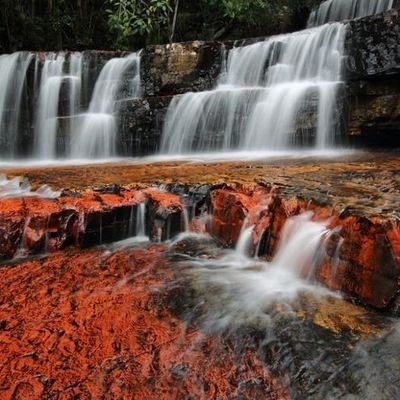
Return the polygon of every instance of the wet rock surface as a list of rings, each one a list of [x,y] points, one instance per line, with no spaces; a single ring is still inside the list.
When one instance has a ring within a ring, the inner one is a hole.
[[[181,94],[190,91],[199,91],[210,90],[215,86],[221,69],[222,57],[221,52],[224,47],[223,42],[215,42],[193,41],[195,42],[177,43],[170,45],[162,45],[150,46],[145,49],[142,54],[142,74],[144,93],[145,97],[174,95]]]
[[[400,230],[396,205],[400,198],[398,179],[398,162],[395,154],[378,153],[373,156],[360,154],[344,157],[340,160],[287,159],[283,160],[199,164],[176,162],[145,164],[118,164],[103,166],[68,167],[49,169],[7,171],[9,175],[27,175],[35,186],[48,183],[55,188],[66,185],[77,191],[78,196],[63,196],[58,200],[28,200],[8,199],[1,201],[0,226],[2,230],[1,251],[4,258],[16,256],[22,248],[28,254],[33,254],[54,251],[73,245],[83,248],[128,238],[135,234],[128,229],[135,217],[137,204],[146,200],[146,233],[155,241],[169,239],[185,229],[185,223],[190,222],[191,229],[197,232],[208,232],[224,246],[235,247],[245,222],[253,226],[251,254],[267,258],[272,257],[276,251],[283,226],[290,217],[311,210],[315,220],[329,220],[329,229],[333,232],[327,239],[327,251],[314,273],[317,280],[333,289],[341,291],[371,306],[396,313],[400,278]],[[100,188],[118,187],[118,193],[86,192],[82,191],[96,182]],[[174,193],[166,192],[153,187],[155,181]]]
[[[70,399],[74,398],[95,399],[153,399],[159,397],[164,399],[207,398],[290,399],[288,393],[280,381],[272,375],[255,354],[254,344],[250,338],[244,337],[238,342],[208,335],[194,326],[188,326],[171,311],[169,295],[183,290],[182,277],[174,278],[180,271],[171,267],[163,256],[164,246],[153,246],[142,249],[119,249],[115,254],[100,249],[78,253],[74,251],[55,255],[43,260],[26,262],[16,266],[0,268],[0,348],[3,355],[0,373],[0,396],[5,399]]]
[[[400,71],[400,60],[398,44],[400,36],[399,23],[399,16],[400,10],[398,2],[394,2],[393,9],[385,13],[364,18],[352,20],[347,23],[345,76],[349,83],[347,91],[347,135],[351,143],[375,148],[397,146],[399,145],[399,88],[398,84]]]
[[[332,295],[304,294],[286,304],[278,300],[243,320],[241,313],[233,317],[235,322],[221,330],[209,323],[231,303],[238,294],[223,287],[209,281],[207,271],[188,265],[188,261],[208,258],[210,266],[221,251],[211,240],[188,239],[168,247],[164,245],[102,248],[82,251],[69,250],[38,260],[32,260],[0,268],[0,347],[3,357],[0,373],[0,393],[2,398],[27,399],[115,398],[128,399],[183,399],[189,397],[211,399],[286,399],[365,398],[381,389],[382,399],[390,399],[389,394],[398,395],[396,385],[389,385],[398,372],[395,362],[399,342],[397,332],[391,322],[373,313],[352,305]],[[365,363],[374,363],[374,379],[370,379]],[[379,359],[375,351],[379,345]],[[390,372],[384,369],[392,365]]]
[[[348,22],[347,40],[345,45],[348,55],[347,71],[351,79],[374,78],[399,74],[400,61],[398,48],[398,44],[400,36],[400,30],[398,25],[400,9],[395,7],[393,10],[381,14],[375,15],[365,18],[353,20]]]
[[[148,217],[147,224],[144,228],[149,237],[155,240],[160,239],[166,240],[180,231],[180,225],[182,206],[178,197],[172,194],[153,188],[146,188],[142,190],[130,189],[122,189],[117,185],[106,185],[96,190],[82,193],[68,194],[56,199],[28,198],[5,199],[1,201],[0,222],[0,257],[5,259],[39,253],[52,252],[63,249],[69,245],[73,245],[85,248],[126,239],[136,235],[137,211],[140,203],[146,203]]]
[[[221,255],[212,254],[211,258],[216,257],[215,265],[209,258],[206,265],[199,260],[205,258],[204,249],[201,254],[192,254],[190,260],[179,259],[191,278],[192,292],[187,290],[180,296],[181,302],[187,308],[180,312],[181,317],[209,332],[227,337],[234,342],[244,335],[253,341],[259,358],[286,384],[293,399],[337,399],[341,398],[358,399],[364,398],[371,399],[379,393],[382,399],[389,399],[398,395],[398,387],[391,382],[399,373],[398,367],[386,372],[386,366],[395,364],[395,353],[399,348],[397,328],[388,320],[384,320],[375,313],[353,305],[331,294],[320,292],[314,288],[301,290],[295,295],[285,288],[268,299],[268,287],[265,288],[265,295],[258,293],[258,281],[263,279],[261,271],[257,272],[257,263],[247,271],[238,272],[237,266],[232,270],[220,264]],[[383,358],[383,362],[377,362],[376,349],[379,342],[382,346],[380,353]],[[256,276],[248,281],[249,273]],[[376,362],[375,367],[371,368],[371,362]],[[237,273],[237,280],[232,276]],[[178,245],[175,250],[182,249]],[[371,378],[377,374],[379,378]],[[199,265],[205,265],[203,269]]]
[[[255,184],[274,189],[285,195],[298,196],[306,200],[312,199],[322,204],[330,204],[359,216],[388,218],[396,216],[400,192],[399,163],[397,153],[352,153],[344,150],[343,156],[338,152],[332,156],[320,157],[277,157],[252,161],[218,162],[199,160],[195,163],[191,161],[143,162],[125,162],[103,165],[63,166],[19,168],[3,168],[2,172],[9,176],[25,176],[29,178],[35,189],[46,183],[55,190],[63,189],[79,191],[108,184],[131,185],[148,185],[161,184],[165,186],[179,184],[193,186],[202,184],[215,187],[228,184],[232,187],[242,187]]]
[[[290,217],[312,211],[314,221],[325,221],[330,232],[315,267],[303,272],[322,284],[392,315],[398,315],[400,233],[397,221],[398,185],[398,163],[396,154],[356,154],[334,160],[313,158],[219,163],[168,162],[164,163],[72,166],[5,171],[8,176],[28,176],[35,188],[45,183],[65,192],[59,199],[22,198],[0,199],[1,248],[4,255],[15,255],[23,243],[32,253],[55,252],[48,256],[5,262],[0,266],[0,350],[4,357],[0,371],[0,398],[127,398],[150,399],[158,397],[176,399],[184,398],[309,399],[391,399],[399,396],[395,382],[399,375],[397,356],[400,347],[397,320],[386,319],[381,312],[363,308],[314,286],[263,304],[255,289],[227,284],[237,273],[221,264],[227,253],[239,257],[231,248],[235,246],[244,226],[252,225],[251,254],[261,256],[243,272],[262,273],[260,262],[274,258],[283,227]],[[194,232],[210,232],[209,238],[192,233],[171,244],[115,244],[90,250],[77,250],[76,246],[84,248],[126,238],[131,218],[139,203],[146,204],[146,233],[154,240],[167,240],[188,227]],[[253,293],[257,302],[246,305],[247,294]]]

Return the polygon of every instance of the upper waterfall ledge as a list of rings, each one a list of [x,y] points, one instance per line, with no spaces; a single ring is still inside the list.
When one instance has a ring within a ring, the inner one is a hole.
[[[340,91],[338,102],[340,106],[339,114],[343,115],[339,130],[344,140],[362,144],[371,143],[375,146],[389,147],[400,143],[400,100],[399,87],[400,63],[398,47],[400,40],[400,22],[398,5],[392,10],[381,14],[346,22],[347,32],[345,43],[345,51],[344,76],[346,83]],[[141,98],[120,100],[118,106],[116,153],[121,156],[135,156],[153,154],[159,152],[164,121],[169,104],[177,96],[183,95],[188,92],[197,92],[210,90],[216,87],[223,63],[223,55],[234,46],[246,46],[266,38],[257,38],[231,42],[204,42],[200,41],[149,46],[141,51]],[[33,111],[25,107],[20,114],[21,119],[27,118],[17,139],[5,136],[4,140],[10,140],[10,146],[16,149],[16,156],[23,158],[31,158],[34,147],[34,131],[28,117]],[[94,51],[84,51],[89,79],[88,84],[92,88],[105,63],[112,58],[125,56],[127,53]],[[301,111],[295,133],[300,136],[306,134],[312,138],[316,123],[315,101],[311,99]],[[57,138],[57,148],[62,149],[69,142],[70,134],[68,119],[60,117]],[[32,63],[27,70],[27,84],[30,88],[34,83],[34,69]],[[61,96],[60,101],[62,108],[68,107],[68,99]],[[44,59],[44,53],[38,53],[38,59]],[[8,110],[16,115],[19,110]],[[32,99],[28,99],[27,105],[32,104]],[[87,104],[89,99],[84,99]]]

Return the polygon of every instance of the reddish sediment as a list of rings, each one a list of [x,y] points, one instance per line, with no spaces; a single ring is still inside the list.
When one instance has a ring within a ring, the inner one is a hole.
[[[0,350],[2,357],[0,368],[0,397],[6,399],[147,399],[221,398],[274,399],[289,399],[290,397],[280,381],[270,373],[256,357],[254,348],[236,346],[217,337],[208,336],[194,327],[189,328],[169,310],[167,296],[181,281],[175,276],[176,272],[168,265],[163,256],[165,250],[162,245],[152,245],[146,249],[120,250],[114,253],[98,249],[85,251],[67,250],[42,260],[24,262],[18,265],[0,268]]]
[[[259,249],[261,257],[271,258],[276,250],[283,226],[289,217],[311,210],[314,220],[324,220],[333,233],[326,237],[326,253],[314,274],[317,281],[355,297],[367,304],[386,311],[396,299],[400,280],[400,231],[395,206],[400,195],[397,172],[399,164],[395,158],[380,156],[376,160],[326,161],[321,163],[311,160],[296,161],[205,164],[170,163],[166,164],[93,166],[7,171],[9,175],[27,175],[36,186],[46,183],[56,189],[65,188],[64,194],[58,199],[25,198],[0,200],[0,252],[4,258],[12,258],[23,248],[28,253],[39,254],[45,250],[54,254],[42,259],[4,264],[0,267],[0,351],[3,356],[0,366],[0,397],[20,399],[52,398],[59,399],[153,399],[214,398],[288,399],[286,379],[273,376],[256,356],[252,345],[241,347],[187,326],[170,310],[167,295],[181,284],[186,286],[166,261],[164,245],[151,245],[145,249],[121,249],[113,253],[103,249],[81,250],[105,241],[124,238],[134,209],[140,202],[146,202],[148,230],[153,239],[159,238],[159,231],[174,234],[181,228],[183,203],[179,196],[153,186],[163,184],[170,188],[178,183],[189,189],[205,183],[208,189],[208,208],[213,211],[207,222],[197,215],[190,225],[194,231],[207,231],[224,246],[234,246],[245,222],[253,227],[253,250]],[[313,319],[314,323],[335,333],[340,331],[335,321],[349,324],[351,331],[358,329],[361,311],[352,310],[355,319],[348,323],[351,313],[344,305],[341,320],[336,316],[336,303],[326,310],[299,311],[299,317]],[[361,327],[369,333],[377,334],[375,328]]]

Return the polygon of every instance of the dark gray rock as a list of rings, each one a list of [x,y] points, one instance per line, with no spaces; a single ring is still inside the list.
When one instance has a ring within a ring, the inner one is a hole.
[[[345,46],[347,56],[346,71],[347,78],[350,80],[375,79],[400,74],[400,9],[394,9],[385,13],[347,22],[347,34]]]
[[[168,106],[173,96],[165,96],[163,97],[151,97],[134,99],[121,101],[119,107],[120,111],[119,116],[119,130],[118,150],[119,154],[126,156],[142,156],[156,153],[159,149],[161,138],[163,125]]]

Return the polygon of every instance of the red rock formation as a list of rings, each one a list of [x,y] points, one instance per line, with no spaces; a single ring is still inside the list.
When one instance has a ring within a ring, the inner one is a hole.
[[[12,257],[16,252],[21,242],[25,223],[25,214],[24,201],[21,199],[3,199],[0,203],[0,258],[5,257]]]
[[[256,225],[254,236],[254,243],[258,242],[259,237],[269,224],[269,209],[271,205],[272,199],[267,190],[261,187],[246,187],[238,190],[228,189],[220,189],[212,191],[211,197],[213,213],[213,217],[209,228],[209,232],[220,240],[225,246],[232,246],[237,242],[242,228],[245,221],[249,226]]]
[[[351,211],[341,213],[332,206],[319,203],[256,185],[250,185],[211,190],[211,207],[214,213],[207,224],[196,218],[191,225],[193,230],[200,232],[206,229],[225,246],[235,246],[244,222],[253,228],[253,252],[260,249],[260,255],[272,257],[278,245],[282,228],[289,217],[308,210],[313,211],[315,220],[330,220],[329,227],[338,231],[327,239],[327,253],[320,267],[315,272],[315,279],[331,288],[353,296],[374,307],[385,308],[394,300],[399,290],[400,272],[400,227],[388,218],[366,217]],[[55,200],[31,198],[19,199],[4,199],[0,201],[0,255],[10,258],[20,250],[31,253],[60,250],[71,244],[86,247],[123,239],[127,237],[130,220],[138,203],[147,201],[148,230],[153,240],[165,240],[179,233],[183,227],[182,214],[183,206],[178,196],[153,188],[133,189],[121,188],[115,193],[88,192],[76,197],[64,196]]]
[[[58,199],[47,199],[26,197],[21,199],[0,199],[0,257],[11,258],[20,250],[25,253],[35,253],[60,250],[71,244],[76,244],[82,247],[87,247],[127,238],[129,224],[132,217],[132,208],[137,206],[141,202],[147,201],[151,211],[150,220],[150,226],[156,225],[160,227],[164,240],[169,235],[165,228],[171,228],[174,235],[180,228],[180,218],[182,206],[177,196],[151,188],[140,190],[129,190],[121,189],[119,193],[102,193],[90,191],[73,197],[69,196],[63,196]],[[153,232],[153,239],[157,234]]]
[[[354,216],[349,216],[344,218],[338,218],[332,223],[340,228],[340,234],[333,236],[328,247],[328,256],[317,273],[316,278],[323,283],[332,288],[356,297],[366,303],[378,308],[385,308],[396,296],[399,289],[400,269],[399,259],[396,255],[396,239],[400,232],[383,221]]]
[[[237,241],[243,222],[246,218],[249,226],[254,225],[253,242],[253,251],[258,245],[260,240],[268,240],[264,245],[264,256],[271,257],[274,253],[280,240],[281,231],[288,218],[306,211],[312,211],[314,220],[326,220],[331,230],[337,232],[328,238],[327,253],[321,265],[315,272],[315,279],[333,289],[355,297],[367,304],[384,310],[396,297],[400,289],[400,229],[398,225],[385,219],[364,217],[357,215],[339,216],[339,212],[330,206],[317,204],[300,198],[283,196],[277,193],[269,193],[264,190],[256,191],[244,189],[240,194],[228,188],[212,192],[212,203],[214,211],[214,217],[211,224],[210,233],[226,245],[233,246]]]

